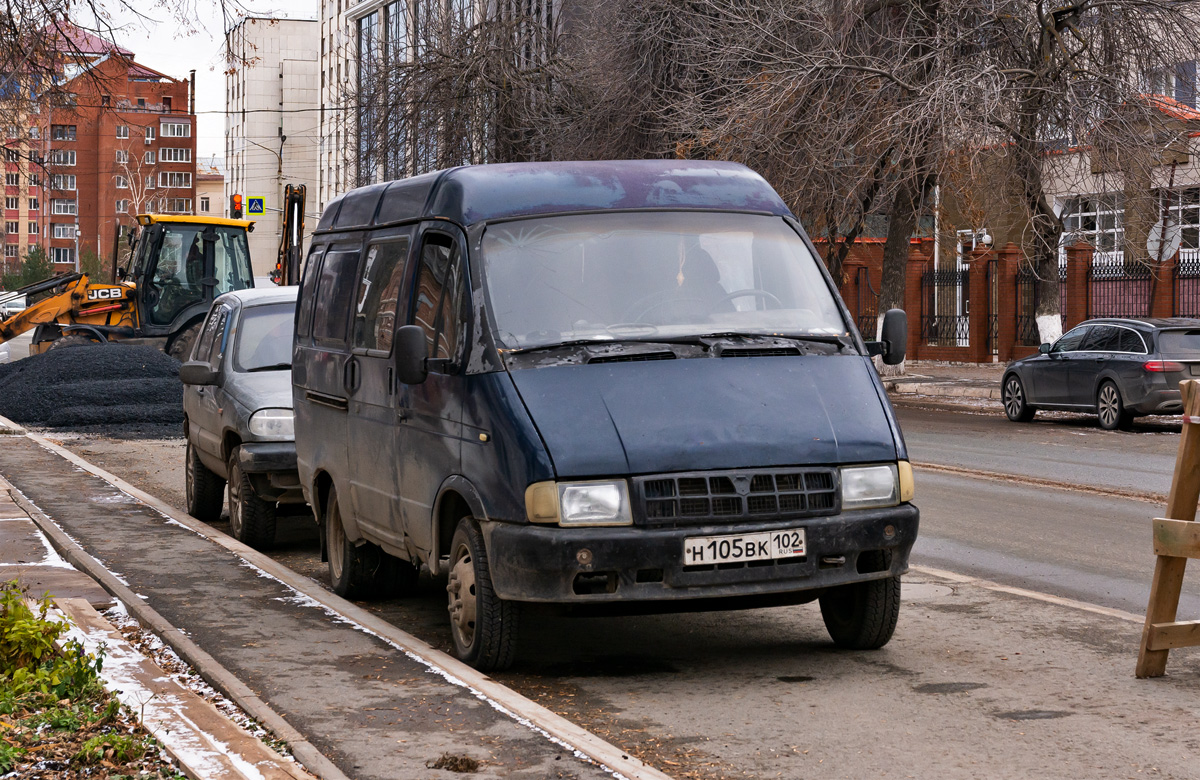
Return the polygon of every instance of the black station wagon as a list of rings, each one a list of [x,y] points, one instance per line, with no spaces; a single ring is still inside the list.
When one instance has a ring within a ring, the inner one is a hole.
[[[864,343],[804,232],[769,184],[744,166],[709,162],[629,161],[468,166],[354,190],[326,207],[306,260],[298,308],[292,373],[299,477],[318,521],[333,588],[343,596],[364,597],[412,591],[420,565],[446,578],[451,632],[459,657],[481,669],[501,668],[513,660],[520,606],[529,603],[647,609],[724,608],[802,603],[818,599],[829,632],[839,646],[875,649],[891,639],[899,609],[899,583],[919,526],[905,444],[870,357],[902,360],[906,328],[903,311],[888,312],[882,342]]]
[[[1101,427],[1110,430],[1129,427],[1135,415],[1180,414],[1182,407],[1179,381],[1200,376],[1200,320],[1180,318],[1154,319],[1095,319],[1079,324],[1051,344],[1042,344],[1037,355],[1011,363],[1002,380],[1002,397],[1008,419],[1020,422],[1030,421],[1038,409],[1096,412]]]

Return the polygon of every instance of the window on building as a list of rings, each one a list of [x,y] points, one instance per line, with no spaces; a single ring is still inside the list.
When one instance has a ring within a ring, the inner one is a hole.
[[[137,98],[137,107],[144,110],[146,107],[146,100],[143,98]]]
[[[129,159],[127,150],[115,150],[115,159],[117,163],[122,164],[127,164]]]
[[[40,128],[35,126],[30,128],[29,133],[29,138],[36,140],[40,139]]]
[[[1151,71],[1143,79],[1146,91],[1156,94],[1167,96],[1191,107],[1196,107],[1197,69],[1197,64],[1195,60],[1176,63],[1172,66]]]
[[[165,171],[159,173],[159,186],[169,188],[190,188],[192,184],[192,177],[190,172]]]
[[[146,145],[150,145],[154,141],[156,137],[156,129],[153,127],[146,127],[143,132],[144,134],[144,141]]]
[[[51,174],[51,190],[75,191],[76,187],[76,175],[55,174]]]
[[[30,173],[29,176],[29,185],[35,187],[40,186],[40,175],[36,173]]]
[[[5,158],[7,162],[17,162],[21,160],[20,149],[5,148]]]
[[[186,138],[191,137],[191,127],[190,123],[176,122],[162,122],[160,125],[161,136],[165,138]]]
[[[203,196],[199,198],[199,208],[200,212],[205,213],[210,212],[210,198],[207,196]]]
[[[160,151],[160,160],[163,162],[191,162],[192,156],[192,150],[189,148],[162,148]]]
[[[75,260],[75,251],[73,247],[52,247],[52,260],[54,263],[69,264],[74,264]]]
[[[6,186],[20,186],[20,174],[16,173],[5,173],[5,182]]]
[[[154,150],[147,150],[144,155],[144,163],[147,164],[151,164],[151,165],[156,163],[156,154]]]
[[[19,208],[19,197],[5,197],[5,210],[15,210]]]
[[[19,223],[14,221],[7,221],[5,224],[5,232],[10,236],[19,234]]]
[[[189,214],[192,210],[192,199],[188,198],[167,198],[163,200],[163,210],[167,213],[176,213]]]
[[[75,225],[70,223],[51,223],[52,233],[53,239],[75,239]]]
[[[15,244],[9,244],[4,247],[4,257],[7,259],[13,259],[18,258],[19,247]]]
[[[75,125],[51,125],[51,139],[62,141],[75,141],[76,137],[77,129]]]
[[[51,213],[57,215],[73,215],[77,213],[76,201],[73,199],[52,199],[51,204]]]
[[[35,222],[28,222],[28,233],[31,235],[38,235],[40,232],[40,228],[39,223]]]
[[[116,201],[115,206],[115,210],[117,214],[127,214],[130,206],[130,201],[127,199],[121,199]]]
[[[1064,225],[1063,245],[1068,246],[1081,242],[1091,244],[1098,253],[1110,253],[1120,251],[1123,245],[1124,235],[1123,217],[1124,199],[1119,193],[1071,198],[1066,201],[1062,214]]]
[[[129,189],[129,181],[127,177],[122,175],[117,175],[114,177],[115,181],[115,187],[118,189]]]
[[[119,139],[125,139],[129,138],[129,127],[126,125],[118,125],[116,128],[116,137]]]
[[[49,163],[52,165],[70,167],[76,165],[76,152],[73,150],[51,150],[50,154]]]
[[[28,199],[28,207],[30,211],[39,211],[39,202],[38,198],[34,197]]]

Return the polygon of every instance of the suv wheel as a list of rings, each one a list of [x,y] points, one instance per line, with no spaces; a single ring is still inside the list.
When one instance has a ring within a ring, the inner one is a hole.
[[[336,493],[332,488],[326,503],[324,533],[331,587],[337,595],[351,599],[364,599],[411,595],[417,589],[418,569],[414,565],[390,555],[375,545],[365,542],[357,545],[350,541],[344,530]]]
[[[482,535],[476,522],[468,517],[460,521],[452,540],[447,588],[451,630],[458,658],[481,671],[501,670],[511,665],[515,657],[519,612],[518,604],[500,599],[493,590],[487,555]]]
[[[1100,426],[1106,430],[1128,429],[1132,422],[1132,415],[1124,408],[1120,393],[1115,383],[1106,380],[1100,387],[1097,396],[1097,410]]]
[[[199,520],[210,523],[219,520],[224,501],[224,480],[205,466],[200,460],[190,439],[186,443],[185,462],[185,493],[188,513]]]
[[[248,475],[244,474],[238,461],[240,448],[234,448],[229,460],[228,471],[228,503],[231,531],[231,535],[239,541],[261,551],[268,548],[274,543],[276,526],[275,503],[264,500],[258,496]]]
[[[900,577],[895,576],[882,579],[844,585],[829,589],[819,598],[821,614],[828,632],[836,645],[844,649],[861,650],[877,649],[886,645],[893,635],[898,619],[900,604]],[[876,570],[887,570],[891,563],[891,551],[871,551],[862,554],[866,556],[881,556],[871,562]]]
[[[1028,402],[1021,379],[1015,374],[1011,374],[1004,379],[1002,394],[1002,399],[1006,414],[1009,420],[1016,422],[1028,422],[1033,418],[1036,411]]]

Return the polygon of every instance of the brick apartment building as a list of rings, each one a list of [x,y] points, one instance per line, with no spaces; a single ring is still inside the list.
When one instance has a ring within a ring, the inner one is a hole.
[[[92,251],[105,260],[111,255],[116,230],[136,224],[136,215],[143,212],[194,213],[196,177],[196,129],[191,104],[195,84],[167,76],[135,62],[133,52],[75,28],[63,44],[62,84],[55,99],[36,99],[10,116],[18,117],[1,140],[5,149],[4,270],[13,270],[33,245],[43,246],[58,272],[77,269],[81,254]]]

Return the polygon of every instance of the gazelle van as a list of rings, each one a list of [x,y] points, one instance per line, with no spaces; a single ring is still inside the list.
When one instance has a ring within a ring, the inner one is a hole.
[[[903,311],[886,314],[883,342],[864,342],[804,231],[769,184],[744,166],[709,162],[624,161],[467,166],[353,190],[328,205],[311,242],[299,298],[293,368],[296,443],[301,483],[321,527],[322,549],[336,593],[360,599],[412,591],[420,566],[446,578],[451,632],[459,657],[481,669],[500,669],[513,661],[521,606],[530,603],[639,609],[739,608],[820,601],[822,617],[836,645],[875,649],[891,639],[899,611],[899,584],[919,528],[905,443],[871,359],[902,360],[906,329]]]

